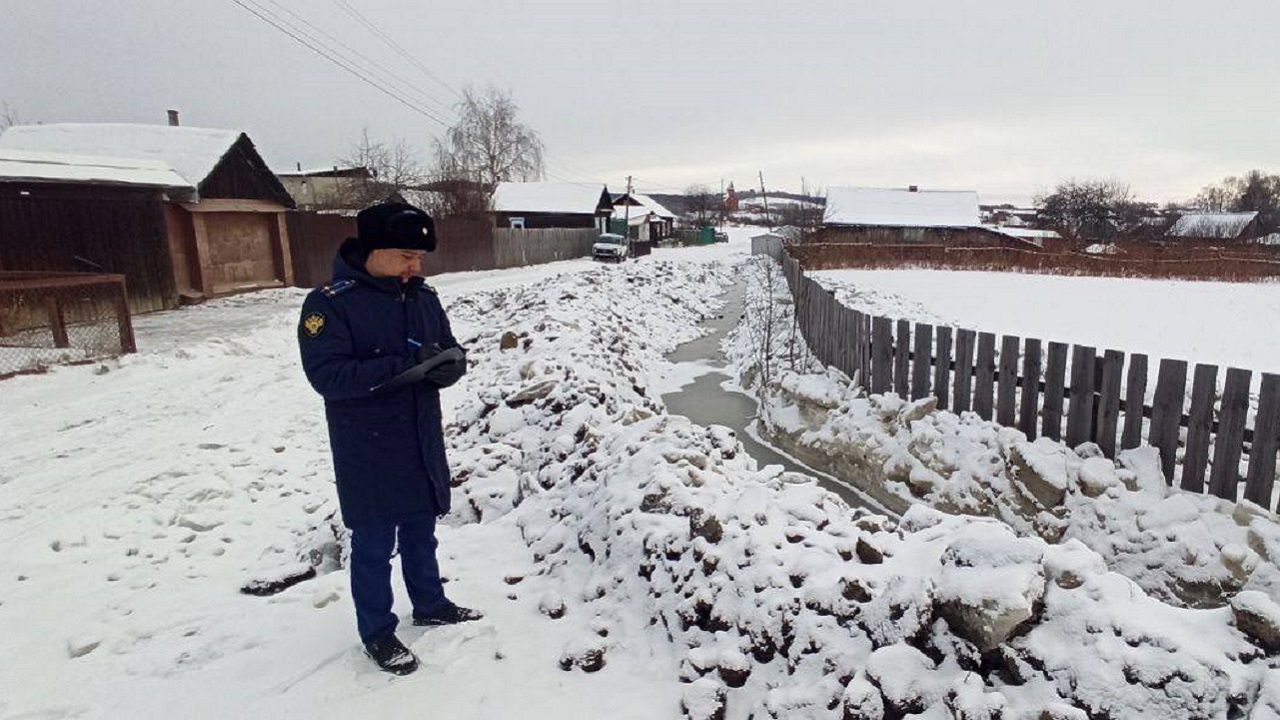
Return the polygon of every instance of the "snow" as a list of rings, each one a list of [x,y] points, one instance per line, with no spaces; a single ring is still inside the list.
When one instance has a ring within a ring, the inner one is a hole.
[[[1227,718],[1229,706],[1269,708],[1278,695],[1268,661],[1232,623],[1230,608],[1181,607],[1150,590],[1171,576],[1170,558],[1204,555],[1198,569],[1210,577],[1217,543],[1235,561],[1273,569],[1280,525],[1260,508],[1239,517],[1201,497],[1195,519],[1142,487],[1150,462],[1111,467],[1119,483],[1097,499],[1080,492],[1083,460],[1065,447],[1036,446],[1040,467],[1056,467],[1068,502],[1066,537],[1050,542],[1014,515],[980,518],[941,513],[922,500],[897,521],[850,507],[809,478],[759,467],[730,433],[667,414],[658,391],[688,375],[663,357],[720,309],[718,291],[751,272],[741,261],[751,230],[733,230],[728,245],[667,250],[613,267],[578,261],[548,267],[433,277],[472,363],[467,377],[443,394],[456,507],[439,528],[441,561],[451,599],[486,612],[485,620],[453,627],[401,631],[424,665],[414,677],[394,678],[378,672],[357,648],[322,407],[301,376],[294,337],[301,290],[270,290],[154,316],[137,326],[141,353],[94,367],[65,368],[0,382],[0,544],[0,632],[17,651],[0,668],[0,717],[189,717],[405,717],[830,718],[916,713],[921,717],[1040,717],[1044,709],[1086,708],[1115,717]],[[855,429],[903,462],[940,477],[950,462],[956,494],[988,484],[1007,497],[1019,492],[1004,468],[1019,439],[980,421],[857,394],[838,373],[786,371],[786,388],[825,408],[797,413],[805,423],[826,415],[829,438]],[[242,594],[244,584],[298,574],[306,566],[317,575],[269,598]],[[1142,554],[1115,552],[1105,542],[1148,532]],[[1274,601],[1277,585],[1259,581],[1249,588]],[[975,642],[998,636],[997,648],[984,656]],[[1271,611],[1261,598],[1245,596],[1247,607]],[[885,432],[882,417],[910,418]]]
[[[631,215],[652,213],[663,219],[675,221],[676,215],[648,195],[637,193],[633,193],[629,196],[640,205],[631,205]],[[614,205],[614,217],[622,217],[626,211],[625,206]]]
[[[1166,234],[1171,237],[1204,238],[1234,239],[1259,215],[1255,212],[1219,213],[1190,213],[1182,215],[1169,230]]]
[[[981,225],[977,193],[972,191],[950,191],[865,188],[833,187],[828,190],[826,207],[827,211],[826,225],[873,225],[911,227],[975,227]]]
[[[155,161],[20,150],[0,148],[0,178],[36,182],[81,182],[149,186],[154,187],[194,190],[194,186],[176,173],[166,163]]]
[[[494,194],[493,205],[495,212],[537,212],[541,213],[594,214],[599,206],[604,186],[585,184],[546,182],[500,182]]]
[[[0,148],[7,149],[56,152],[83,155],[100,155],[163,162],[187,180],[186,185],[199,185],[206,178],[229,149],[242,135],[241,131],[180,126],[129,124],[54,123],[41,125],[13,126],[0,135]]]
[[[888,317],[955,326],[984,331],[1147,354],[1151,359],[1168,358],[1272,372],[1280,371],[1280,344],[1266,333],[1243,332],[1238,319],[1247,318],[1253,327],[1273,327],[1280,323],[1280,296],[1274,283],[1234,283],[1112,278],[1076,277],[1010,273],[913,270],[836,270],[811,273],[812,278],[836,290],[837,297],[848,307]]]

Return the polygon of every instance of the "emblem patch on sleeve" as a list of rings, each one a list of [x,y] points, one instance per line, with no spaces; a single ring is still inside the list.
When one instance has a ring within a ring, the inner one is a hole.
[[[302,328],[306,336],[310,338],[314,338],[318,336],[323,332],[325,325],[325,318],[323,314],[318,312],[312,312],[305,316],[302,322]]]

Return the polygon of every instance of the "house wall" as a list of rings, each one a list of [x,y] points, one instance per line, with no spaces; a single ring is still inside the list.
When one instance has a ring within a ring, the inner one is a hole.
[[[279,204],[287,208],[295,207],[295,203],[273,172],[266,166],[246,136],[242,137],[231,147],[206,178],[199,182],[198,191],[201,200],[212,199],[262,200]]]
[[[170,258],[162,196],[158,190],[83,184],[37,184],[0,181],[0,269],[15,271],[64,271],[118,273],[126,276],[130,312],[141,313],[176,307],[178,300]]]
[[[509,228],[511,217],[524,218],[524,229],[571,228],[597,228],[596,214],[578,214],[503,212],[495,212],[495,228]]]
[[[163,207],[164,213],[168,247],[174,274],[174,282],[178,294],[199,292],[201,287],[198,261],[195,251],[195,238],[190,214],[175,204],[165,203]]]
[[[980,228],[954,229],[871,226],[828,226],[816,232],[805,242],[822,243],[884,244],[892,245],[913,244],[958,247],[989,247],[1028,248],[1033,246],[1029,243]]]
[[[208,255],[201,270],[208,273],[214,294],[225,294],[245,289],[284,284],[277,273],[274,246],[278,241],[275,215],[266,213],[226,212],[201,213],[208,237]]]

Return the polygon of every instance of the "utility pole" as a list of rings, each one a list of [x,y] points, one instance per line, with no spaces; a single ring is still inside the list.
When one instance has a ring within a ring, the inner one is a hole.
[[[724,179],[721,177],[720,184],[719,209],[718,217],[719,215],[718,229],[723,230],[725,215],[725,186]]]
[[[625,246],[630,247],[630,236],[629,213],[632,200],[632,176],[627,176],[626,197],[626,203],[624,207],[624,232],[623,234],[626,239]]]
[[[768,229],[772,231],[771,217],[769,213],[767,201],[767,194],[764,183],[762,171],[760,171],[759,176],[760,182],[766,222]]]

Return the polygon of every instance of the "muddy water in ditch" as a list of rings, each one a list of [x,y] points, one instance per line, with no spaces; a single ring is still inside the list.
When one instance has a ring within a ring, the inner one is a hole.
[[[721,385],[732,378],[724,369],[725,359],[720,350],[720,342],[738,323],[743,311],[743,291],[740,284],[734,284],[724,296],[725,304],[718,315],[703,322],[703,327],[709,331],[706,335],[682,345],[667,356],[672,363],[694,363],[713,368],[679,391],[663,395],[662,399],[670,413],[685,416],[700,425],[721,425],[732,429],[747,451],[761,467],[768,465],[780,465],[786,470],[816,477],[821,486],[839,495],[851,505],[879,510],[878,506],[863,495],[837,479],[811,469],[755,439],[749,429],[754,427],[758,408],[754,399],[744,394],[724,389]]]

